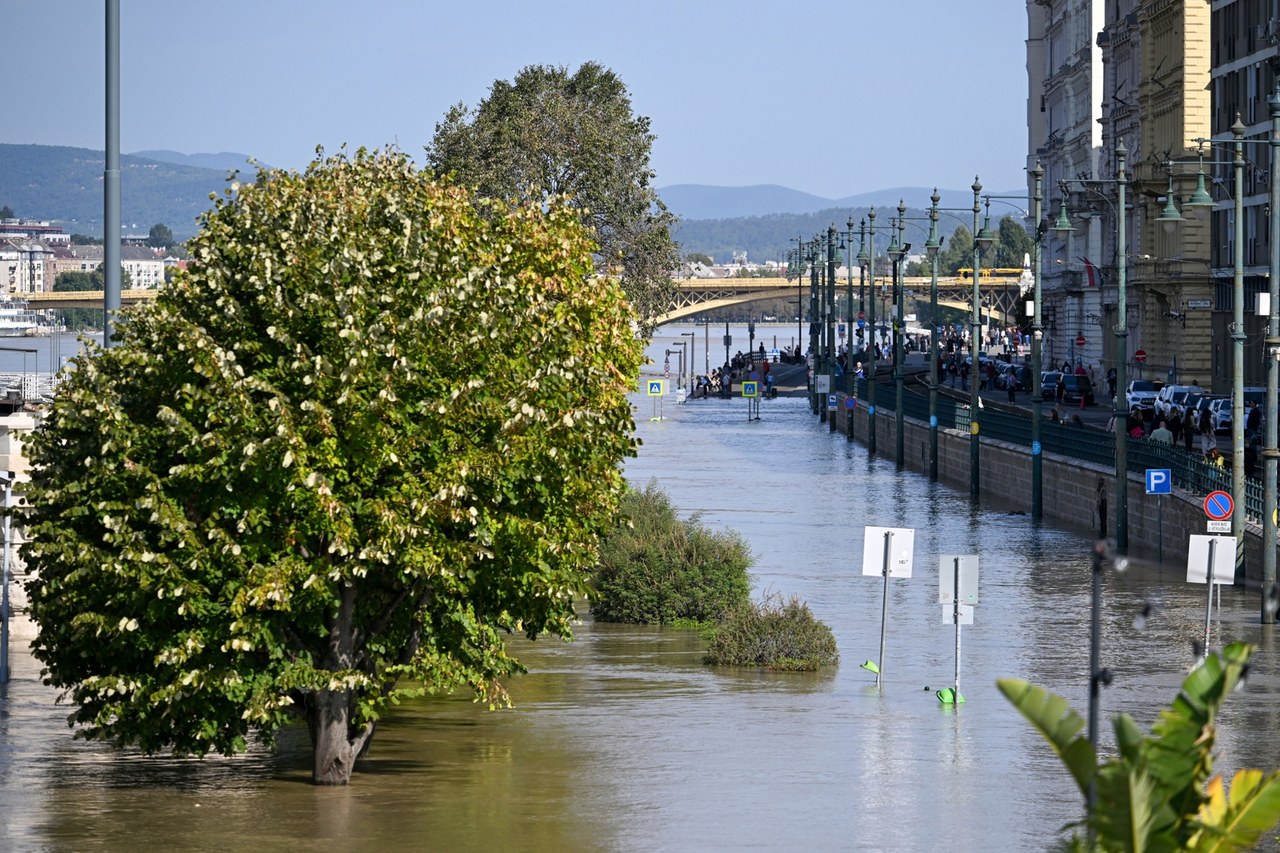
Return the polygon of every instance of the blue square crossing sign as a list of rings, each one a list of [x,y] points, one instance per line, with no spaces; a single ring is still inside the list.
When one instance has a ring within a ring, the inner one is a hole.
[[[664,380],[649,380],[647,384],[647,395],[653,397],[664,396]]]
[[[742,384],[742,390],[741,392],[743,397],[758,397],[758,383],[755,381],[744,381]]]

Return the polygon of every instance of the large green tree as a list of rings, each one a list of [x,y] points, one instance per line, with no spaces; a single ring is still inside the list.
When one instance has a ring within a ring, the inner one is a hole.
[[[458,103],[438,125],[426,158],[432,169],[454,173],[482,197],[504,200],[515,205],[540,204],[553,197],[567,197],[595,238],[597,267],[603,272],[620,271],[623,288],[644,321],[668,309],[672,290],[671,277],[680,260],[670,232],[675,220],[655,193],[650,157],[653,138],[648,118],[634,115],[627,89],[615,73],[592,61],[571,74],[564,67],[528,66],[511,81],[497,80],[475,110]]]
[[[1009,214],[1001,219],[997,232],[997,242],[995,246],[995,261],[991,266],[1006,268],[1022,268],[1025,260],[1033,253],[1034,242],[1022,223]]]
[[[611,523],[623,486],[618,463],[635,450],[628,399],[642,356],[628,302],[615,282],[594,277],[589,237],[571,209],[533,205],[482,216],[468,190],[436,183],[400,154],[360,152],[314,161],[304,174],[265,170],[206,214],[189,271],[118,326],[119,345],[78,361],[31,443],[30,602],[40,630],[33,646],[50,683],[68,691],[82,736],[182,753],[233,752],[300,717],[311,730],[316,783],[345,784],[384,707],[406,697],[470,687],[492,707],[507,702],[501,679],[521,670],[502,639],[513,632],[567,636],[600,533]]]

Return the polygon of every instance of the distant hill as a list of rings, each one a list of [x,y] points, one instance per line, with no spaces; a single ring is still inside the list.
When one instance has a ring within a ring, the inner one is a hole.
[[[745,252],[749,261],[785,260],[787,252],[802,236],[806,241],[833,225],[842,232],[851,218],[856,228],[873,206],[877,210],[877,247],[883,252],[889,243],[889,218],[896,215],[900,200],[906,204],[908,224],[904,239],[918,250],[924,246],[928,227],[927,212],[933,187],[896,187],[835,199],[826,199],[777,186],[717,187],[698,185],[678,185],[657,191],[669,208],[681,218],[674,233],[682,254],[702,253],[721,263],[731,260],[734,254]],[[972,208],[972,190],[938,189],[941,208]],[[948,211],[939,218],[939,233],[946,237],[959,225],[971,226],[971,212]],[[991,206],[992,225],[1008,214],[1019,215],[1007,204]],[[992,196],[1017,196],[1025,190],[993,191]],[[769,205],[791,205],[785,210]]]
[[[130,156],[154,161],[207,169],[213,169],[225,172],[238,170],[247,173],[255,170],[248,163],[250,155],[231,152],[187,154],[169,150],[148,150],[133,152]],[[264,163],[258,163],[259,167],[270,167]]]
[[[673,213],[685,220],[708,220],[784,214],[811,214],[838,208],[895,208],[901,199],[909,208],[925,208],[929,206],[933,187],[898,187],[866,192],[841,198],[826,198],[776,185],[758,185],[738,187],[725,187],[691,184],[680,184],[657,189],[658,195]],[[938,189],[943,207],[967,207],[972,205],[972,189]],[[990,190],[995,195],[1025,195],[1025,188],[1011,190]]]
[[[810,213],[833,206],[832,200],[776,185],[760,185],[740,187],[724,187],[690,184],[681,184],[658,189],[658,195],[672,212],[685,219],[719,219],[780,213],[793,214]]]
[[[89,149],[55,146],[0,144],[0,206],[9,205],[19,217],[59,221],[68,232],[97,236],[102,235],[104,152]],[[170,163],[131,155],[121,155],[122,222],[125,232],[145,232],[154,224],[165,223],[180,240],[196,234],[196,217],[212,206],[208,195],[224,191],[228,171]]]

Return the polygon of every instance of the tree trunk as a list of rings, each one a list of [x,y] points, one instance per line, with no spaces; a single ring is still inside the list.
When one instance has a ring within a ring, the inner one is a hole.
[[[349,783],[356,759],[366,746],[373,732],[372,724],[368,725],[353,738],[350,734],[350,705],[351,697],[349,691],[332,691],[325,689],[314,694],[309,723],[313,747],[313,783],[319,785],[345,785]]]
[[[373,724],[369,723],[358,734],[351,731],[352,694],[350,690],[330,690],[324,687],[313,694],[308,716],[308,722],[313,748],[313,783],[319,785],[345,785],[349,783],[356,759],[363,751],[373,733]],[[338,611],[330,629],[326,668],[333,672],[350,669],[354,660],[354,616],[355,590],[348,582],[341,587]]]

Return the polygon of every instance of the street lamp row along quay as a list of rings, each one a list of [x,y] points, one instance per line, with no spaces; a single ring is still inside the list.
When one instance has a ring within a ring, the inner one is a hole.
[[[1276,91],[1269,100],[1272,122],[1271,138],[1266,140],[1245,140],[1246,129],[1238,112],[1232,127],[1231,160],[1205,160],[1204,149],[1219,147],[1207,139],[1196,139],[1200,151],[1194,161],[1166,161],[1168,188],[1165,205],[1157,220],[1167,229],[1172,230],[1185,219],[1175,203],[1172,172],[1179,166],[1196,164],[1196,189],[1182,205],[1200,216],[1217,205],[1206,187],[1205,165],[1230,166],[1234,169],[1233,201],[1234,223],[1231,339],[1232,343],[1232,496],[1236,509],[1232,516],[1232,532],[1236,542],[1236,580],[1243,576],[1245,514],[1244,417],[1244,256],[1243,223],[1244,145],[1248,142],[1269,144],[1271,157],[1271,210],[1275,211],[1280,200],[1280,178],[1278,174],[1277,146],[1280,142],[1280,86],[1278,82]],[[1267,598],[1276,581],[1275,557],[1276,457],[1275,423],[1277,410],[1276,381],[1276,361],[1280,356],[1275,298],[1280,268],[1280,227],[1271,215],[1270,299],[1267,343],[1267,445],[1264,450],[1263,589],[1262,619],[1265,624],[1274,621],[1275,613]]]

